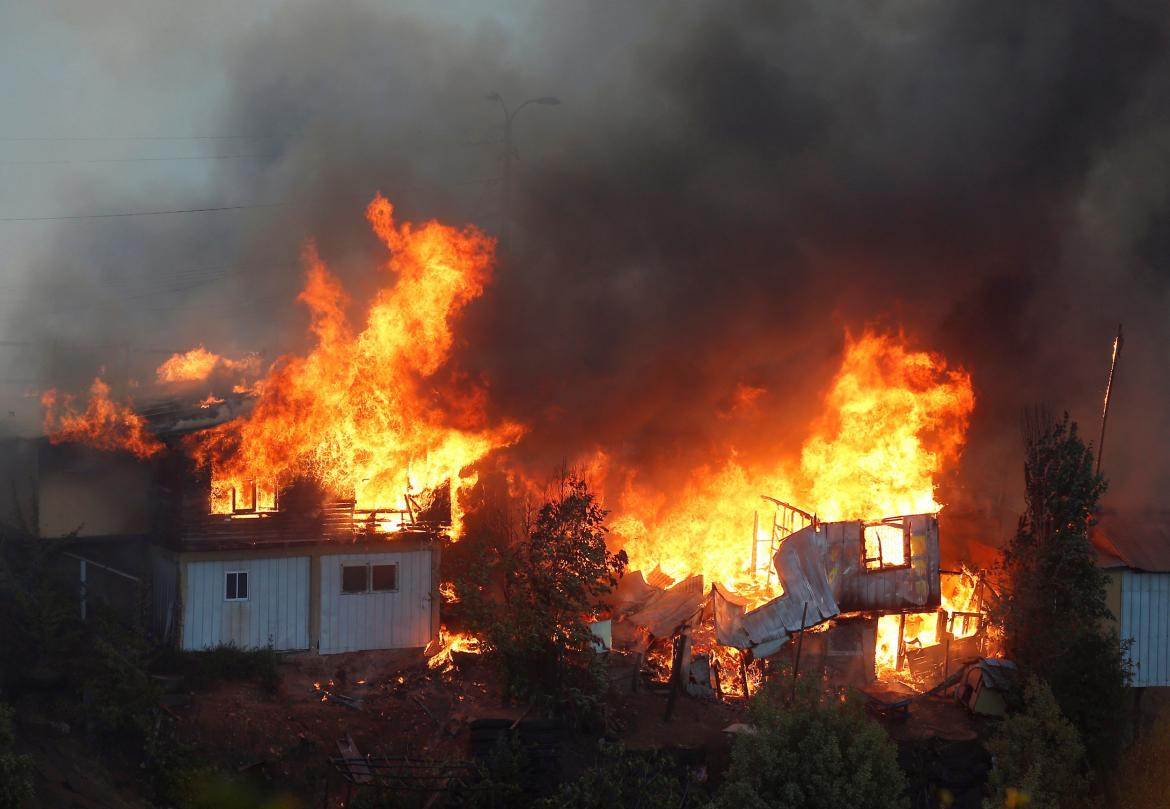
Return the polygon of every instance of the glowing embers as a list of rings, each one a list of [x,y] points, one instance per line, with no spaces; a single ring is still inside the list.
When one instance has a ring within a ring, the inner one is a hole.
[[[432,670],[437,670],[445,673],[457,667],[462,655],[477,655],[482,654],[483,650],[479,640],[469,633],[464,632],[450,633],[445,626],[441,626],[439,640],[433,642],[424,653],[428,656],[427,667]]]

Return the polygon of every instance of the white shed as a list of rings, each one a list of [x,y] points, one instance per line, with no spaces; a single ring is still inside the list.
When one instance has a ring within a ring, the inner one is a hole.
[[[419,532],[367,538],[354,542],[323,540],[311,544],[258,542],[246,547],[207,547],[195,542],[176,548],[154,547],[152,587],[156,629],[186,650],[199,650],[229,644],[245,648],[272,648],[279,651],[314,651],[323,654],[367,650],[424,647],[439,634],[438,570],[440,547],[436,538]]]

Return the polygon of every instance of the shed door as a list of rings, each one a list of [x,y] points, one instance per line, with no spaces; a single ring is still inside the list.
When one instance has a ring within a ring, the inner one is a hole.
[[[183,614],[182,648],[189,650],[205,649],[228,644],[251,649],[269,647],[279,651],[309,649],[309,601],[310,577],[309,556],[297,557],[227,561],[191,561],[186,563]]]

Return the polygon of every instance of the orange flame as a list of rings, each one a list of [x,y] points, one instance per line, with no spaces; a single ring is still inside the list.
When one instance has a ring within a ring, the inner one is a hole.
[[[206,380],[218,367],[253,375],[259,371],[259,357],[251,356],[236,360],[221,356],[209,351],[202,344],[184,353],[175,353],[158,367],[156,375],[159,382],[168,383]]]
[[[162,450],[164,445],[147,430],[144,419],[133,411],[129,405],[120,405],[110,400],[110,387],[98,377],[91,385],[89,398],[83,411],[74,408],[75,397],[68,394],[61,395],[54,388],[45,392],[41,400],[45,411],[43,428],[51,443],[79,442],[101,450],[129,452],[140,458],[150,457]]]
[[[360,510],[408,510],[407,493],[432,489],[450,480],[454,535],[458,533],[458,492],[474,479],[465,470],[492,450],[517,440],[523,429],[513,422],[488,427],[482,387],[452,375],[450,382],[439,376],[453,346],[452,322],[467,304],[481,294],[490,274],[495,243],[473,227],[460,230],[432,221],[419,226],[395,222],[391,203],[379,195],[368,205],[367,218],[391,254],[385,268],[398,276],[395,284],[377,293],[361,331],[353,332],[346,317],[347,295],[310,244],[303,253],[309,270],[300,300],[309,308],[315,345],[306,356],[286,356],[277,361],[260,385],[252,414],[193,436],[190,444],[197,461],[210,467],[213,479],[213,512],[229,512],[232,492],[248,491],[252,481],[282,481],[308,474],[337,496],[354,497]]]
[[[972,636],[981,628],[982,605],[978,596],[978,577],[964,570],[960,575],[947,575],[942,577],[941,609],[946,612],[947,628],[953,639],[959,639]],[[899,628],[902,618],[898,615],[886,615],[879,618],[875,651],[875,665],[879,674],[892,674],[897,668]],[[903,642],[907,648],[922,648],[944,642],[938,633],[938,612],[906,614],[903,635]]]
[[[719,465],[695,470],[681,495],[668,502],[656,491],[630,482],[619,500],[612,531],[622,540],[634,569],[652,570],[656,565],[676,580],[696,572],[748,594],[758,591],[757,573],[771,565],[771,518],[761,507],[760,494],[771,494],[814,511],[823,520],[867,519],[940,510],[935,498],[935,478],[960,456],[974,399],[970,376],[962,369],[951,369],[940,355],[909,350],[901,337],[866,332],[858,339],[847,338],[843,362],[825,398],[825,413],[803,444],[798,469],[781,461],[771,468],[747,468],[734,454]],[[887,563],[902,554],[901,533],[896,540],[881,545]],[[751,569],[752,539],[759,540],[756,572]],[[758,536],[753,538],[750,527],[757,509],[760,517]],[[775,589],[757,594],[762,598],[775,594]]]

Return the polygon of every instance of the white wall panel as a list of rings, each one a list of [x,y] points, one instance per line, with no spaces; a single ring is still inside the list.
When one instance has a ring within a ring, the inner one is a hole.
[[[1170,686],[1170,573],[1146,573],[1126,570],[1123,575],[1122,590],[1121,638],[1131,640],[1129,657],[1133,670],[1133,687]]]
[[[419,550],[393,553],[369,553],[320,556],[321,593],[320,653],[324,654],[375,649],[408,648],[425,646],[431,639],[432,589],[431,550]],[[341,593],[342,566],[356,564],[398,564],[397,591],[391,592]]]
[[[303,650],[309,647],[309,556],[225,561],[186,561],[186,581],[183,617],[182,648],[190,650],[211,648],[222,644],[234,644],[243,648],[271,647],[277,650]],[[225,601],[225,574],[230,571],[248,571],[248,599],[241,601]]]

